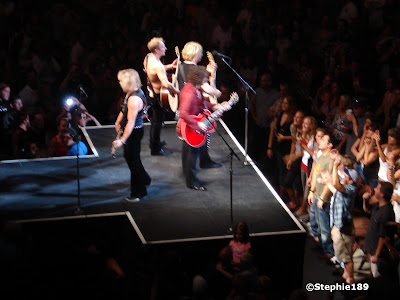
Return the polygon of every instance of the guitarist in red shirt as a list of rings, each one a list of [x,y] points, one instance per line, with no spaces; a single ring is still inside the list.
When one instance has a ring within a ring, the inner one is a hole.
[[[190,41],[185,44],[182,50],[182,54],[183,62],[179,65],[178,80],[179,88],[182,89],[187,81],[187,75],[190,69],[196,66],[202,60],[203,54],[203,47],[199,43],[194,41]],[[207,69],[209,78],[206,82],[201,85],[201,90],[209,95],[209,99],[211,103],[217,103],[216,98],[221,97],[221,92],[214,86],[210,85],[209,81],[215,83],[215,78],[217,66],[214,60],[212,59],[207,66]],[[210,157],[208,151],[209,145],[209,141],[210,137],[208,135],[207,140],[207,147],[202,148],[202,152],[200,154],[200,168],[217,168],[222,166],[221,164],[213,161]]]
[[[179,116],[186,122],[188,126],[200,131],[205,131],[208,127],[202,122],[196,121],[193,117],[205,109],[217,110],[222,106],[225,111],[230,110],[231,106],[227,101],[220,104],[212,104],[204,99],[202,94],[201,85],[207,81],[209,74],[204,66],[196,66],[189,69],[187,76],[187,82],[180,93]],[[205,186],[201,185],[196,175],[197,171],[196,163],[201,152],[206,150],[207,145],[205,144],[200,147],[193,147],[183,140],[182,149],[182,165],[187,187],[196,190],[203,191],[207,190]]]

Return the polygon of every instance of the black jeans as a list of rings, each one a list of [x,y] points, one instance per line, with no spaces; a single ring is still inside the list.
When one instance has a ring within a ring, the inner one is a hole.
[[[164,119],[164,113],[163,109],[160,104],[160,95],[155,93],[154,97],[151,102],[151,117],[150,140],[150,148],[152,152],[157,152],[161,150],[161,144],[160,140],[161,136],[161,130]]]
[[[147,191],[146,186],[150,183],[151,179],[144,168],[140,159],[141,143],[144,133],[144,128],[140,128],[138,129],[133,129],[131,135],[127,140],[124,146],[124,156],[127,163],[129,167],[131,174],[131,197],[142,197],[147,195]]]
[[[207,143],[198,148],[193,147],[183,141],[182,144],[182,166],[187,186],[198,184],[198,179],[196,175],[197,173],[197,161],[200,156],[200,165],[203,159],[207,159],[208,155],[207,148]]]

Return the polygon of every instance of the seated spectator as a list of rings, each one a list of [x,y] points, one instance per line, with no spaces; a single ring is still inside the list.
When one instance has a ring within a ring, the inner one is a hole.
[[[232,280],[234,276],[237,272],[233,264],[233,255],[232,250],[228,245],[220,250],[217,263],[213,269],[209,272],[212,276],[210,283],[212,294],[218,299],[225,299],[229,293],[232,287]]]
[[[48,154],[48,157],[54,157],[63,156],[67,154],[68,148],[63,142],[62,136],[62,132],[68,128],[69,126],[69,120],[65,118],[63,118],[58,121],[57,128],[57,133],[50,141],[47,150]]]
[[[76,136],[76,131],[71,128],[67,128],[62,132],[62,136],[63,144],[68,147],[68,149],[65,155],[68,156],[80,155],[79,156],[85,155],[89,152],[85,144],[81,141],[80,142],[80,138]]]
[[[249,252],[251,248],[251,244],[249,238],[249,229],[247,223],[240,221],[235,225],[234,232],[234,236],[232,240],[230,241],[229,246],[232,250],[233,256],[233,264],[238,267],[239,267],[241,262],[240,258],[242,253],[245,252]]]

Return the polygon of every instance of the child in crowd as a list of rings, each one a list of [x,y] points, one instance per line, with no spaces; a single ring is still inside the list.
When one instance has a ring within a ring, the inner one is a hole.
[[[249,240],[249,231],[248,226],[245,222],[239,221],[236,225],[234,229],[234,238],[230,241],[229,246],[232,250],[233,256],[233,264],[237,266],[240,266],[240,257],[243,252],[249,252],[251,248],[251,244]]]

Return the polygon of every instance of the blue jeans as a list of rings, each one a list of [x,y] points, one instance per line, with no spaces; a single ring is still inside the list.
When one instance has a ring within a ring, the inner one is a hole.
[[[326,254],[327,254],[332,257],[334,256],[333,243],[331,238],[330,227],[330,216],[329,218],[330,204],[328,203],[324,203],[323,208],[324,209],[321,209],[316,206],[315,209],[315,213],[316,219],[318,226],[318,231],[320,236],[320,240],[322,247]],[[316,196],[314,194],[314,201],[315,205],[318,200]]]
[[[311,234],[316,237],[320,238],[318,229],[318,225],[316,219],[316,214],[315,216],[316,209],[318,209],[316,205],[317,203],[315,196],[314,195],[314,200],[310,207],[310,215],[309,213],[310,222]]]

